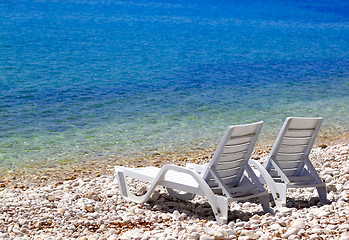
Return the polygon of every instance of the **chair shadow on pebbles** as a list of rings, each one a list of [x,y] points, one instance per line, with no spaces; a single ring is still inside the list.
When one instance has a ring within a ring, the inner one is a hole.
[[[289,208],[294,208],[298,209],[314,207],[315,206],[320,207],[327,204],[331,204],[331,201],[326,203],[322,202],[320,198],[321,197],[313,197],[309,199],[302,199],[304,198],[299,199],[291,198],[287,197],[286,207]]]
[[[153,218],[158,217],[157,221],[176,220],[183,220],[196,219],[199,221],[216,221],[211,207],[204,197],[197,196],[190,201],[187,201],[168,195],[165,187],[159,186],[148,201],[141,206],[144,208],[154,212]],[[247,201],[233,202],[230,205],[228,213],[228,222],[235,222],[239,219],[241,221],[249,221],[252,216],[257,215],[264,215],[265,213],[260,205],[258,198]],[[133,181],[133,185],[139,186],[143,186],[137,190],[130,188],[130,189],[137,197],[142,195],[148,190],[148,183],[139,180]],[[251,204],[255,205],[255,211],[251,211]],[[128,182],[131,182],[131,178],[128,178]],[[238,207],[241,210],[237,210]]]
[[[326,203],[322,201],[320,197],[310,197],[312,198],[304,197],[298,198],[290,197],[286,197],[286,205],[283,207],[288,208],[294,208],[298,209],[314,207],[320,207],[324,205],[330,204],[334,201],[332,200],[330,200],[327,202]],[[271,207],[275,208],[276,206],[274,199],[272,194],[270,192],[269,196],[270,202]]]

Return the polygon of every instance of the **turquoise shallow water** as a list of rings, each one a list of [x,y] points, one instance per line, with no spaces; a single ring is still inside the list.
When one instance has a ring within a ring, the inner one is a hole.
[[[35,164],[48,163],[69,159],[96,159],[108,156],[122,157],[175,150],[183,151],[216,145],[227,126],[265,120],[262,139],[277,133],[286,116],[322,116],[325,120],[322,128],[340,132],[348,130],[349,120],[349,4],[345,1],[294,1],[287,3],[280,1],[84,1],[45,1],[0,1],[0,168],[6,170]]]

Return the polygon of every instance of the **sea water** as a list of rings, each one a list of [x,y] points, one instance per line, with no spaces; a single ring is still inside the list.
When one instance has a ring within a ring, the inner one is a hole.
[[[7,170],[74,159],[96,160],[105,156],[115,156],[115,163],[124,156],[129,157],[168,151],[186,151],[215,146],[229,125],[249,123],[261,120],[265,122],[262,137],[275,136],[286,116],[324,117],[323,129],[342,132],[348,130],[349,80],[349,5],[347,0],[313,0],[289,1],[267,0],[204,0],[200,1],[180,0],[109,1],[97,0],[16,1],[6,0],[0,2],[0,169]]]

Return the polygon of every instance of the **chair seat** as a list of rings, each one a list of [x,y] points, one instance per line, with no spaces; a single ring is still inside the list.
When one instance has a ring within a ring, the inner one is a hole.
[[[305,187],[307,188],[314,187],[318,187],[325,186],[327,185],[323,182],[316,182],[316,180],[314,177],[314,176],[309,175],[307,176],[296,176],[288,177],[290,181],[290,183],[286,185],[288,185],[288,187],[297,188],[301,188]]]

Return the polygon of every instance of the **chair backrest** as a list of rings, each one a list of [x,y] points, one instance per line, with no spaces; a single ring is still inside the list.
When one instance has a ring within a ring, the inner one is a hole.
[[[271,176],[277,176],[278,174],[272,165],[271,161],[274,161],[286,176],[298,176],[304,168],[305,160],[309,155],[318,133],[323,119],[321,118],[310,118],[288,117],[285,121],[274,143],[265,166],[265,167]]]
[[[251,155],[263,125],[263,121],[255,123],[243,125],[231,126],[227,129],[219,145],[206,170],[202,175],[205,180],[211,187],[217,185],[217,180],[214,179],[214,174],[218,177],[221,183],[228,186],[233,186],[239,183],[246,166]]]

